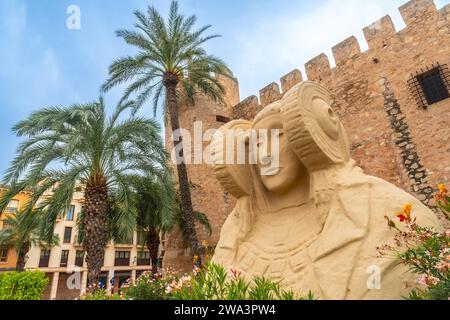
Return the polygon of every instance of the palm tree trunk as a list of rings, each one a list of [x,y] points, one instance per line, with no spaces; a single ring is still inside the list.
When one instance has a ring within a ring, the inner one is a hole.
[[[108,195],[106,182],[102,177],[96,180],[96,185],[87,184],[84,197],[85,203],[85,211],[84,232],[83,247],[86,253],[86,260],[88,271],[88,291],[92,291],[96,289],[92,288],[98,283],[98,278],[103,264],[105,248],[107,241],[107,235],[108,227],[107,223]]]
[[[152,229],[148,231],[147,236],[147,245],[151,259],[152,269],[152,274],[154,275],[159,272],[158,271],[158,252],[159,248],[160,240],[159,234],[154,230]]]
[[[179,140],[180,147],[179,153],[176,154],[177,166],[177,170],[179,182],[180,193],[182,212],[182,217],[185,223],[189,242],[193,253],[197,258],[197,265],[201,266],[200,250],[194,221],[194,216],[190,190],[190,186],[187,171],[186,165],[184,161],[184,157],[182,141],[182,136]],[[177,80],[172,79],[165,79],[164,84],[166,88],[166,95],[169,112],[171,127],[172,131],[178,130],[180,126],[179,125],[176,90]],[[177,143],[173,139],[173,147]]]
[[[30,249],[30,243],[28,242],[22,245],[18,253],[18,255],[16,263],[16,271],[19,272],[23,272],[25,269],[25,263],[26,265],[25,259],[26,255]]]

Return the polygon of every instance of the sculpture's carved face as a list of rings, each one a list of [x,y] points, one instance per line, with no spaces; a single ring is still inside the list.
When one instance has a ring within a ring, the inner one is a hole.
[[[282,194],[289,190],[303,178],[306,176],[306,169],[294,152],[284,131],[279,114],[269,114],[254,124],[253,127],[258,135],[257,144],[259,150],[266,150],[266,154],[267,158],[258,155],[256,165],[259,170],[262,182],[266,188],[272,192]],[[271,134],[276,134],[272,129],[278,129],[278,134],[279,148],[273,148],[272,143],[274,140]],[[259,134],[261,129],[265,129],[266,134]],[[278,164],[272,162],[278,155]],[[275,151],[279,154],[274,154]],[[263,174],[264,170],[267,173]]]

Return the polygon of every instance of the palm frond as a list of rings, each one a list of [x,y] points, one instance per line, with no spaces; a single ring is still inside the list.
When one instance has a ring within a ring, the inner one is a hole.
[[[126,43],[136,48],[139,52],[134,56],[121,58],[113,62],[109,69],[110,76],[101,89],[106,91],[120,84],[129,83],[122,97],[122,102],[131,99],[135,99],[137,109],[144,105],[147,101],[151,100],[154,116],[164,93],[162,81],[167,74],[172,74],[178,77],[180,96],[186,97],[190,104],[194,104],[194,96],[199,92],[208,96],[214,101],[223,102],[224,88],[214,75],[222,75],[226,77],[233,77],[230,71],[222,60],[206,53],[202,46],[208,41],[221,36],[219,35],[207,35],[206,33],[212,25],[206,25],[194,30],[197,19],[195,15],[186,17],[179,12],[179,7],[177,1],[172,1],[167,19],[163,18],[154,7],[149,6],[146,12],[134,11],[137,21],[135,30],[117,30],[116,35],[124,39]],[[167,110],[163,107],[162,111],[165,115]]]

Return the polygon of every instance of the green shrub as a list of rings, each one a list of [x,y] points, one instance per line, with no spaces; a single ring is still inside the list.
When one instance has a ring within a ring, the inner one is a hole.
[[[121,300],[118,294],[108,295],[107,291],[104,289],[99,289],[92,292],[88,293],[85,294],[80,297],[80,300]]]
[[[167,287],[166,292],[170,293],[173,298],[181,300],[290,300],[299,299],[314,300],[315,297],[310,291],[306,297],[297,297],[291,289],[287,291],[281,288],[280,283],[274,282],[263,277],[255,277],[250,281],[243,277],[242,273],[231,267],[228,273],[222,265],[211,263],[205,266],[203,270],[195,269],[192,274],[181,277],[178,281],[174,281]]]
[[[287,291],[281,288],[280,284],[261,277],[257,277],[249,281],[239,272],[231,267],[228,273],[223,266],[212,263],[207,263],[201,271],[197,266],[191,274],[183,274],[168,270],[154,276],[149,272],[145,272],[136,280],[135,284],[126,283],[121,288],[120,298],[130,300],[170,300],[174,299],[179,300],[292,300],[296,299],[305,300],[315,300],[315,297],[311,291],[304,297],[299,297],[295,295],[293,291]]]
[[[40,300],[49,280],[42,271],[28,271],[26,272],[8,272],[0,274],[0,300]]]

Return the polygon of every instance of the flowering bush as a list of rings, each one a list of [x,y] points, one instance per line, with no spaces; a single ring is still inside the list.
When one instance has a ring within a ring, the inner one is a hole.
[[[243,277],[243,273],[233,268],[227,272],[223,266],[213,263],[208,263],[202,270],[196,267],[190,275],[186,275],[174,281],[167,286],[166,292],[172,295],[175,299],[186,300],[293,300],[296,298],[293,291],[284,291],[279,284],[262,277],[256,277],[250,282]],[[305,299],[314,299],[313,293],[309,292]]]
[[[129,280],[121,286],[119,294],[108,295],[107,291],[97,286],[88,289],[88,293],[79,298],[83,300],[168,300],[172,299],[183,300],[293,300],[297,298],[303,300],[315,300],[314,295],[310,292],[304,297],[296,297],[293,291],[284,291],[279,284],[262,277],[256,277],[250,282],[243,277],[244,273],[232,267],[227,271],[223,266],[208,262],[215,251],[213,246],[208,246],[207,241],[202,241],[206,263],[201,270],[197,265],[198,257],[193,257],[194,269],[190,274],[182,274],[169,269],[153,275],[149,270],[145,272],[137,278],[134,284]]]
[[[105,289],[100,289],[102,290],[98,290],[91,293],[87,293],[79,298],[81,299],[79,300],[121,300],[118,294],[109,295]]]
[[[252,281],[248,281],[242,276],[245,274],[232,267],[227,271],[223,266],[209,262],[210,258],[213,254],[214,246],[208,246],[207,241],[202,241],[206,263],[202,270],[197,265],[198,257],[194,256],[193,260],[194,266],[194,270],[189,274],[182,274],[170,269],[166,270],[154,275],[150,271],[145,272],[137,278],[134,284],[128,281],[120,288],[120,293],[112,296],[108,295],[107,292],[99,287],[92,288],[87,292],[92,292],[81,297],[82,300],[167,300],[172,299],[187,300],[293,300],[297,298],[293,292],[283,290],[279,284],[262,277],[256,277]],[[300,299],[313,300],[315,299],[314,295],[310,292],[304,297],[299,297]]]
[[[131,284],[129,281],[122,286],[120,295],[122,299],[133,300],[167,300],[171,298],[170,294],[166,292],[167,286],[174,281],[178,281],[179,277],[179,274],[170,269],[164,272],[153,275],[148,271],[144,272],[142,275],[137,278],[135,284]]]
[[[409,299],[443,299],[447,300],[450,296],[450,250],[449,246],[450,242],[450,229],[439,233],[430,228],[418,226],[415,219],[411,217],[412,204],[405,204],[402,210],[397,213],[400,222],[405,224],[405,231],[400,230],[393,221],[386,216],[389,227],[395,229],[398,233],[394,236],[393,243],[384,244],[376,248],[380,257],[388,254],[392,254],[399,259],[403,264],[408,266],[410,271],[418,275],[417,282],[419,286],[409,294]],[[446,217],[448,217],[449,201],[447,190],[443,185],[439,185],[439,193],[436,197],[437,206],[443,210]]]
[[[100,282],[99,284],[91,286],[87,288],[87,292],[80,297],[80,300],[120,300],[120,298],[118,294],[114,294],[112,295],[108,294],[107,290],[100,286]]]

